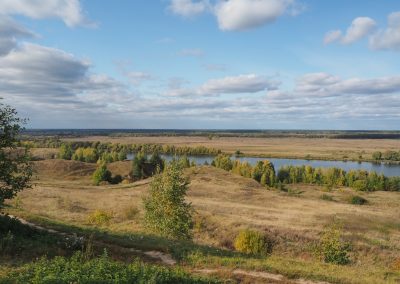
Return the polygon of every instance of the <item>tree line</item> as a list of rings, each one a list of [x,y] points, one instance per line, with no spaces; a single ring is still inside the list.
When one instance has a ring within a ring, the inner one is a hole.
[[[400,151],[386,150],[388,151],[383,152],[377,151],[372,154],[372,158],[377,161],[385,161],[383,160],[390,161],[400,161]]]
[[[290,184],[301,183],[321,185],[326,186],[330,188],[346,186],[361,191],[400,191],[400,177],[387,177],[382,174],[361,170],[355,170],[345,171],[339,168],[316,168],[309,166],[287,166],[281,167],[276,174],[273,164],[267,160],[263,161],[259,161],[256,165],[252,166],[247,162],[242,162],[238,160],[232,161],[229,155],[219,155],[213,160],[212,165],[214,166],[248,178],[252,178],[264,185],[272,187],[279,187],[283,184]]]

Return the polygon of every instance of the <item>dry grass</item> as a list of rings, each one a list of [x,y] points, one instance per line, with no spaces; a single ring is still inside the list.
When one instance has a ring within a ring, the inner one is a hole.
[[[268,190],[253,180],[244,178],[212,167],[189,168],[186,172],[191,181],[188,198],[196,210],[195,243],[231,248],[232,242],[238,231],[248,228],[256,229],[265,232],[276,241],[272,257],[291,257],[300,261],[308,261],[313,258],[309,245],[317,239],[324,226],[331,222],[335,216],[343,223],[347,240],[351,241],[356,248],[352,258],[357,269],[364,266],[375,271],[377,267],[392,267],[397,260],[400,253],[400,194],[393,192],[376,192],[367,194],[359,193],[369,201],[368,205],[360,206],[347,204],[347,198],[355,192],[348,189],[335,190],[328,193],[334,201],[321,200],[321,195],[325,193],[322,188],[306,185],[290,186],[291,191],[297,194]],[[94,169],[94,165],[69,161],[53,160],[36,163],[39,179],[36,186],[32,189],[21,192],[19,198],[22,209],[27,213],[71,224],[90,226],[88,219],[91,213],[100,210],[113,213],[112,222],[102,224],[105,229],[116,232],[131,232],[143,230],[142,221],[143,214],[142,197],[146,194],[149,184],[149,180],[129,184],[94,186],[90,184],[90,174]],[[129,169],[129,163],[117,163],[114,168],[121,171]]]
[[[164,136],[156,137],[119,137],[97,136],[89,136],[78,138],[69,138],[63,140],[73,141],[77,140],[82,141],[96,141],[117,143],[130,144],[137,144],[150,143],[180,146],[203,146],[216,148],[226,152],[233,153],[238,150],[248,155],[253,155],[260,154],[271,157],[304,158],[309,155],[313,158],[328,159],[353,159],[357,160],[361,154],[364,159],[372,159],[372,155],[373,151],[400,150],[400,140],[392,139],[346,139],[302,138],[250,138],[246,137],[242,138],[238,137],[217,137],[210,140],[206,137],[184,137],[168,137]]]

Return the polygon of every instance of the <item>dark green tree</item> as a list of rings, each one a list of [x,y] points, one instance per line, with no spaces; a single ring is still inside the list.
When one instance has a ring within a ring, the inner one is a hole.
[[[0,103],[0,207],[6,199],[11,199],[20,191],[31,186],[30,182],[32,174],[32,169],[30,161],[29,154],[27,149],[16,146],[19,141],[18,135],[23,128],[22,125],[26,122],[17,116],[16,110],[9,106]]]

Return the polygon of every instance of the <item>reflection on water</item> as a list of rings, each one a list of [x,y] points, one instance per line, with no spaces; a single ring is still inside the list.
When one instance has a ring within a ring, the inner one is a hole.
[[[233,157],[233,159],[237,159],[241,161],[246,161],[252,165],[256,164],[259,160],[267,160],[271,161],[274,165],[276,170],[283,166],[291,165],[296,166],[309,165],[316,168],[319,167],[334,167],[343,169],[347,171],[354,169],[355,170],[361,170],[374,171],[378,173],[382,173],[387,176],[400,176],[400,164],[389,164],[381,163],[363,162],[341,161],[331,161],[311,160],[295,159],[273,158],[244,157],[239,157],[237,158]],[[188,156],[189,160],[194,160],[198,164],[203,164],[207,161],[210,165],[214,157],[212,156]],[[163,159],[167,161],[171,161],[175,156],[171,155],[161,155]],[[134,156],[133,154],[129,154],[127,159],[132,160]]]

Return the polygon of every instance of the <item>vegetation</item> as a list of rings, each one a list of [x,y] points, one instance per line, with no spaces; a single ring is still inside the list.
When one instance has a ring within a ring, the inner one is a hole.
[[[347,172],[341,169],[335,168],[314,168],[310,166],[286,166],[279,169],[277,177],[278,181],[286,184],[301,183],[323,185],[325,185],[331,188],[334,187],[347,186],[359,191],[375,191],[379,190],[390,191],[400,191],[400,177],[387,177],[381,174],[379,175],[374,172],[370,172],[362,170],[351,170]]]
[[[368,201],[364,198],[360,196],[356,195],[349,197],[349,203],[355,205],[363,205],[368,203]]]
[[[93,176],[92,178],[95,185],[99,185],[102,182],[111,182],[112,180],[112,176],[111,172],[107,169],[107,167],[105,163],[101,163],[93,174]]]
[[[158,153],[159,152],[154,152],[150,158],[149,159],[145,152],[141,151],[136,155],[135,156],[132,161],[132,170],[131,175],[134,180],[138,180],[152,176],[159,171],[163,171],[165,164],[164,160],[162,159]]]
[[[236,238],[234,242],[234,246],[237,251],[242,252],[247,254],[260,255],[265,255],[272,252],[272,242],[266,238],[263,234],[257,231],[247,229],[247,230],[240,231]]]
[[[316,251],[317,255],[326,263],[332,263],[342,265],[348,264],[350,261],[349,255],[350,249],[350,244],[342,240],[342,228],[339,222],[336,221],[326,228],[321,237],[317,246]]]
[[[32,174],[32,170],[27,149],[17,148],[18,136],[22,129],[21,125],[24,121],[19,118],[15,109],[1,103],[0,104],[0,205],[1,207],[6,199],[12,199],[17,193],[25,188],[30,187],[30,182]]]
[[[182,167],[177,162],[173,162],[166,166],[163,172],[156,175],[151,183],[149,195],[144,199],[145,215],[145,221],[146,225],[150,230],[168,238],[179,239],[191,239],[191,230],[193,226],[192,215],[192,209],[191,204],[186,203],[185,200],[186,193],[188,189],[188,180],[182,176]]]
[[[372,154],[373,159],[377,161],[400,161],[400,151],[386,150],[388,151],[383,152],[377,151]]]
[[[168,268],[146,264],[136,261],[130,264],[126,264],[114,261],[109,258],[106,252],[100,257],[87,260],[82,253],[77,252],[71,258],[61,257],[56,257],[52,259],[41,258],[39,261],[26,265],[20,269],[10,273],[0,281],[3,283],[30,283],[34,284],[45,283],[106,283],[187,283],[219,283],[215,280],[192,276],[181,270]]]
[[[299,183],[323,185],[330,189],[336,187],[347,186],[359,191],[376,191],[380,190],[389,191],[400,191],[400,177],[387,177],[382,174],[378,174],[375,172],[370,172],[363,170],[351,170],[347,172],[339,168],[314,168],[310,166],[285,166],[280,168],[277,174],[272,163],[267,160],[258,162],[255,166],[251,166],[248,162],[241,162],[238,160],[232,161],[230,156],[220,154],[213,160],[212,165],[219,168],[238,174],[244,177],[252,178],[263,185],[274,186],[279,188],[286,184],[294,184]]]
[[[89,223],[95,225],[99,226],[104,225],[109,223],[113,217],[113,214],[114,213],[103,210],[96,210],[91,214],[89,215],[88,220]]]

